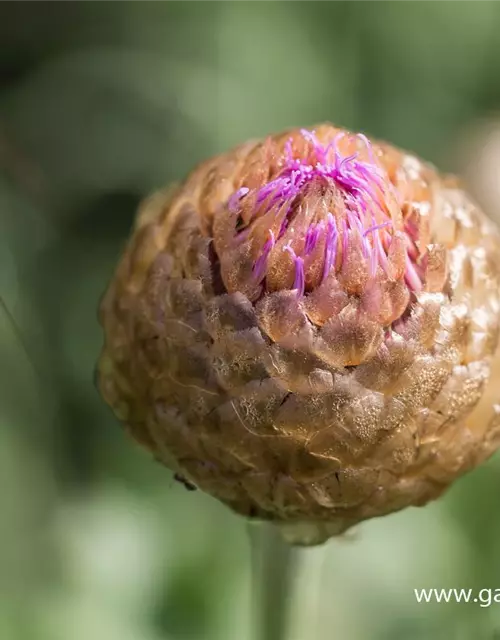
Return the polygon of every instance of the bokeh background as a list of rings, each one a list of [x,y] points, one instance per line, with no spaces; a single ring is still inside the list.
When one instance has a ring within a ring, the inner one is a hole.
[[[136,205],[147,193],[183,176],[195,163],[242,140],[275,130],[327,120],[366,132],[411,149],[447,170],[464,170],[478,198],[494,216],[500,212],[500,135],[494,124],[500,104],[500,2],[464,2],[4,2],[0,3],[0,450],[0,640],[249,640],[252,616],[249,610],[250,558],[244,523],[209,498],[186,490],[126,437],[98,396],[93,383],[93,367],[102,343],[95,308],[131,225]],[[416,604],[414,587],[500,588],[500,460],[498,456],[456,484],[440,502],[364,524],[350,537],[306,553],[292,623],[292,640],[490,640],[500,637],[500,604]]]

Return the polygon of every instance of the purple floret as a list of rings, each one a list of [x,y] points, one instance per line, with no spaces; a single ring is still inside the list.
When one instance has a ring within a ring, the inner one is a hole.
[[[354,201],[364,211],[377,202],[377,191],[383,189],[383,177],[379,166],[375,163],[370,144],[365,136],[359,136],[367,146],[372,162],[358,160],[358,152],[348,156],[343,156],[338,149],[338,142],[345,134],[341,133],[336,136],[333,141],[326,146],[321,144],[317,139],[314,131],[301,130],[302,135],[312,146],[317,160],[316,164],[310,164],[302,159],[293,157],[292,139],[286,142],[285,149],[285,166],[276,178],[262,186],[257,192],[255,201],[257,208],[265,203],[265,211],[288,201],[293,201],[308,184],[317,179],[328,181],[332,181],[345,192],[346,201]]]
[[[284,246],[284,250],[289,252],[292,257],[294,261],[295,272],[295,276],[293,285],[293,289],[297,291],[299,296],[302,296],[304,293],[305,285],[304,262],[302,256],[297,256],[293,248],[288,245]]]
[[[335,264],[338,238],[338,233],[335,218],[331,213],[328,213],[325,247],[325,255],[322,279],[323,281],[328,275],[331,269]]]
[[[339,132],[329,144],[324,145],[319,142],[314,131],[301,130],[301,134],[311,146],[317,162],[313,162],[308,158],[296,158],[293,154],[293,141],[291,137],[285,144],[284,166],[276,177],[255,191],[255,215],[263,215],[273,210],[285,212],[277,237],[271,234],[254,266],[254,275],[259,282],[264,278],[269,253],[276,243],[287,231],[290,219],[289,214],[297,198],[307,186],[315,181],[331,183],[341,191],[345,208],[345,217],[342,221],[340,231],[333,213],[328,213],[327,220],[310,224],[305,235],[304,252],[306,256],[311,254],[321,236],[325,234],[325,250],[322,282],[327,276],[331,269],[335,267],[339,241],[342,248],[342,261],[348,252],[348,240],[351,230],[357,229],[361,237],[364,257],[370,262],[372,273],[376,270],[380,254],[384,252],[377,231],[390,225],[390,220],[377,225],[374,213],[380,206],[379,201],[387,186],[386,178],[382,169],[377,163],[369,140],[361,133],[356,137],[364,143],[370,160],[360,160],[358,151],[346,157],[339,150],[339,142],[347,133]],[[295,274],[294,288],[303,294],[305,283],[304,262],[288,245],[284,248],[293,255]],[[239,201],[250,191],[243,187],[232,195],[228,203],[229,212],[238,211]],[[372,240],[367,239],[370,234],[374,234]]]
[[[269,255],[275,244],[275,238],[273,233],[271,230],[269,231],[270,237],[265,243],[261,254],[254,264],[253,270],[253,274],[257,282],[259,282],[264,278],[267,265],[267,260]]]
[[[306,233],[305,242],[305,246],[304,250],[306,255],[310,255],[314,249],[317,243],[323,225],[321,223],[317,224],[312,223],[309,227]]]
[[[228,204],[228,209],[230,213],[237,213],[239,209],[240,200],[249,193],[249,188],[245,187],[241,187],[241,188],[234,192],[229,199]]]

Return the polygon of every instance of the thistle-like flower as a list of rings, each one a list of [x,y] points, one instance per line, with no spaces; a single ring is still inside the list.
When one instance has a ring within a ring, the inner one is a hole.
[[[446,178],[411,154],[325,124],[311,130],[294,130],[248,143],[202,164],[177,188],[150,198],[138,214],[135,230],[100,308],[106,343],[98,366],[100,391],[132,435],[185,480],[216,497],[242,515],[276,522],[293,543],[317,543],[363,520],[429,501],[441,494],[454,479],[489,456],[500,443],[500,415],[490,383],[500,324],[500,234],[452,178]]]

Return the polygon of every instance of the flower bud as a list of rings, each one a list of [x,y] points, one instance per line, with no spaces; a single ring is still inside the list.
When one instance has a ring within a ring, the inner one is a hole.
[[[179,187],[147,200],[138,215],[135,229],[100,308],[106,341],[98,366],[100,392],[134,437],[182,478],[221,500],[242,515],[276,522],[292,543],[317,543],[363,520],[414,505],[422,505],[441,494],[454,479],[489,456],[500,443],[500,419],[491,377],[499,335],[500,234],[458,185],[413,155],[326,124],[313,131],[294,130],[240,146],[201,165]]]

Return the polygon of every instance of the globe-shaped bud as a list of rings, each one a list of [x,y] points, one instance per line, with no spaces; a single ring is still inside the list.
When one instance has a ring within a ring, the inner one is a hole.
[[[135,229],[100,308],[106,341],[99,364],[99,390],[132,435],[185,480],[216,497],[242,515],[276,522],[292,542],[313,544],[345,530],[355,523],[436,498],[455,478],[490,455],[500,443],[500,423],[492,375],[499,330],[500,235],[454,179],[441,177],[434,168],[411,154],[326,124],[311,130],[294,130],[244,144],[201,165],[178,187],[151,197],[140,210]]]

